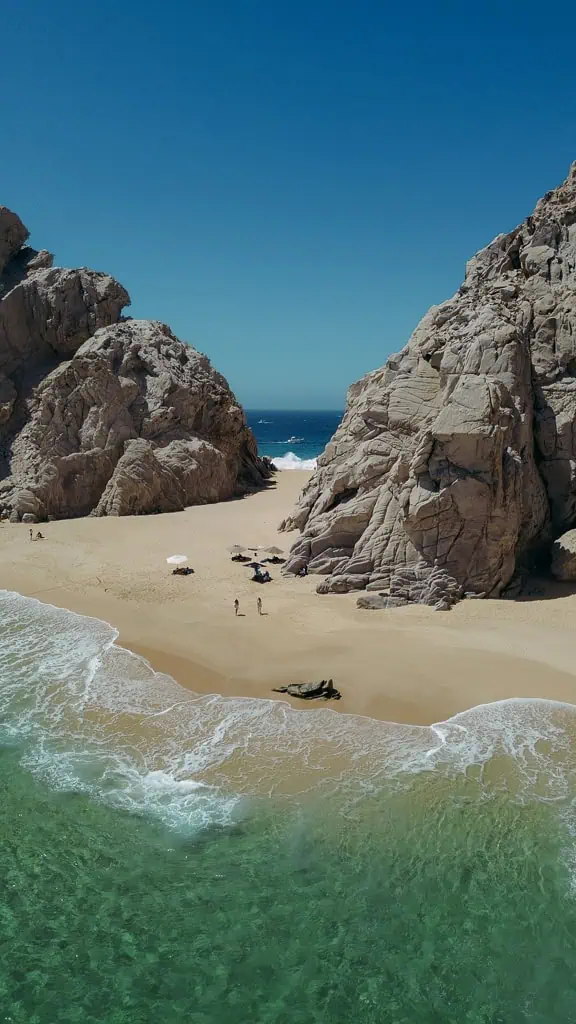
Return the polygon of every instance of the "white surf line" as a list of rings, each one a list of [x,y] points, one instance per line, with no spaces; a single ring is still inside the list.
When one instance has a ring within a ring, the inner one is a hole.
[[[196,703],[202,700],[204,695],[199,694],[188,700],[178,702],[163,710],[158,712],[143,715],[146,719],[150,719],[163,716],[175,709],[192,703]],[[213,696],[219,696],[218,694]]]
[[[470,731],[455,720],[472,712],[492,708],[499,705],[514,704],[537,704],[576,709],[576,703],[545,697],[525,696],[512,696],[478,704],[454,713],[449,718],[428,724],[409,723],[377,718],[352,712],[341,712],[329,707],[318,707],[306,709],[293,707],[288,701],[267,697],[232,696],[215,693],[209,694],[196,694],[188,700],[178,702],[169,708],[146,716],[150,718],[165,714],[172,708],[200,701],[209,697],[228,702],[249,702],[256,701],[278,707],[296,716],[310,716],[311,712],[322,716],[333,717],[340,721],[350,719],[386,726],[398,726],[412,730],[426,731],[449,724]],[[40,601],[35,597],[3,588],[0,593],[32,601],[73,617],[106,625],[115,634],[105,645],[105,651],[115,648],[127,654],[147,667],[154,676],[162,676],[181,689],[186,689],[175,677],[154,669],[150,662],[143,656],[117,643],[119,632],[109,621]],[[422,632],[429,632],[432,640],[435,630],[424,628]],[[447,631],[447,627],[442,627],[442,631]]]

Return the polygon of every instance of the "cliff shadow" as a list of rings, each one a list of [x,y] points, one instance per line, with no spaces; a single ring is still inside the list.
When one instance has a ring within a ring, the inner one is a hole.
[[[277,489],[277,483],[274,478],[264,479],[261,485],[251,487],[242,493],[234,494],[228,498],[224,499],[222,503],[243,501],[263,491]]]
[[[512,598],[508,598],[516,603],[557,600],[568,598],[576,595],[576,582],[565,582],[556,580],[548,576],[535,576],[527,579],[523,587],[522,592]]]
[[[25,368],[9,376],[16,390],[17,395],[12,413],[8,421],[0,430],[0,481],[12,474],[13,445],[22,429],[30,419],[29,406],[29,401],[36,387],[55,369],[65,360],[54,353],[53,357],[48,356],[32,368]]]

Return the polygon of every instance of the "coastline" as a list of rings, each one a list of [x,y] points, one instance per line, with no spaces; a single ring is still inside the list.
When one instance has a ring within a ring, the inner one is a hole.
[[[527,601],[465,601],[446,614],[420,606],[380,612],[359,611],[355,594],[316,596],[316,577],[286,579],[272,566],[273,583],[260,588],[250,581],[250,571],[231,561],[226,549],[233,544],[276,544],[286,550],[295,535],[277,534],[277,526],[294,503],[309,473],[279,472],[269,489],[238,501],[188,508],[184,512],[146,517],[66,520],[41,526],[46,540],[31,543],[27,524],[1,524],[0,561],[2,588],[108,622],[119,632],[118,642],[195,692],[286,700],[299,710],[320,708],[420,726],[442,721],[472,707],[512,697],[541,698],[576,704],[576,588],[558,585]],[[331,676],[344,695],[340,702],[309,704],[272,692],[273,686]],[[173,577],[164,559],[175,552],[187,553],[196,572],[190,577]],[[256,597],[262,597],[265,615],[257,617]],[[239,599],[242,616],[234,618],[233,599]]]

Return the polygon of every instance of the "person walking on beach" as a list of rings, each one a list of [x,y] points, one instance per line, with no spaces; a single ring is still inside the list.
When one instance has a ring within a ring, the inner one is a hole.
[[[234,602],[235,616],[238,616],[239,612],[239,600],[237,599],[236,598]]]
[[[262,600],[259,596],[257,599],[257,611],[259,616],[263,615],[262,610]]]

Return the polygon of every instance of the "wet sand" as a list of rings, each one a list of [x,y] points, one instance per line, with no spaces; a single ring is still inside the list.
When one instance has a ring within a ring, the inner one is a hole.
[[[375,613],[356,609],[356,595],[318,596],[314,591],[319,578],[283,578],[278,567],[270,567],[274,582],[263,587],[250,581],[251,571],[231,560],[226,548],[235,543],[251,545],[275,544],[286,550],[296,535],[277,534],[277,525],[289,511],[309,474],[283,471],[268,490],[238,501],[190,508],[177,514],[114,519],[80,519],[41,525],[45,540],[31,543],[27,524],[0,525],[0,576],[2,587],[111,623],[119,632],[119,643],[146,657],[157,670],[168,673],[195,692],[286,699],[271,692],[271,687],[332,676],[344,699],[327,705],[338,711],[415,724],[436,722],[476,705],[510,697],[540,697],[576,703],[576,586],[540,587],[541,592],[526,601],[465,601],[447,614],[416,606]],[[172,576],[165,557],[175,553],[187,554],[195,571],[191,577]],[[257,616],[256,599],[261,596],[265,615]],[[298,708],[325,706],[290,700]],[[240,601],[240,617],[234,615],[234,599]]]

